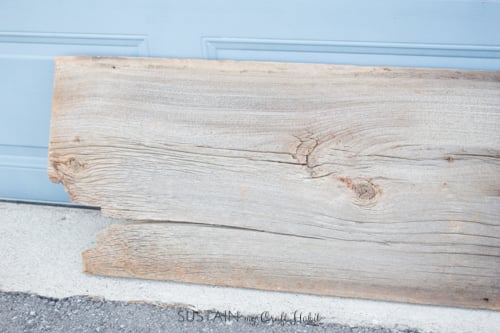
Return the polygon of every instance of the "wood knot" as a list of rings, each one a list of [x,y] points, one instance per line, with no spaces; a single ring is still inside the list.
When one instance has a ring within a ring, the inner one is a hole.
[[[76,172],[87,167],[87,165],[73,157],[71,157],[64,162],[63,161],[63,165],[74,172]]]
[[[293,151],[291,152],[292,156],[298,163],[303,164],[309,167],[310,157],[319,144],[317,139],[311,137],[307,137],[303,138],[296,136],[298,141],[295,146]]]
[[[373,185],[374,184],[372,184],[368,182],[364,182],[366,183],[362,183],[354,184],[354,185],[353,191],[354,190],[356,194],[360,199],[369,200],[373,199],[376,195],[376,191]]]
[[[354,180],[348,177],[337,177],[338,180],[344,184],[347,188],[351,190],[355,196],[357,203],[362,204],[366,204],[373,203],[382,192],[380,188],[369,179],[356,179]]]

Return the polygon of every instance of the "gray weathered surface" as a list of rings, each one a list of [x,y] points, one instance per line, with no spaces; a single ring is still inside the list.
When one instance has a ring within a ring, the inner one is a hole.
[[[423,245],[413,251],[397,250],[390,246],[376,246],[370,243],[316,239],[214,226],[159,222],[115,224],[99,233],[96,248],[83,252],[84,272],[105,275],[179,281],[194,283],[329,295],[443,305],[452,305],[499,309],[498,263],[490,259],[466,254],[433,253]]]
[[[486,72],[293,64],[187,60],[77,57],[57,59],[49,160],[49,177],[64,184],[74,201],[101,207],[104,215],[144,220],[193,222],[182,253],[170,252],[172,226],[146,224],[116,227],[100,245],[112,259],[87,257],[86,267],[96,267],[90,272],[185,281],[195,274],[198,283],[211,268],[202,264],[199,270],[187,263],[193,273],[159,271],[157,263],[199,253],[195,248],[203,244],[194,237],[202,231],[218,240],[205,245],[221,250],[213,260],[223,262],[236,250],[229,242],[244,242],[270,251],[280,242],[297,250],[298,263],[285,255],[282,243],[274,263],[266,256],[247,253],[231,281],[224,280],[228,267],[208,283],[442,304],[499,309],[500,281],[500,158],[500,73]],[[139,269],[122,269],[143,255],[152,260]],[[245,271],[245,266],[265,271],[263,281]],[[128,252],[112,243],[116,238],[138,251]],[[309,253],[320,256],[315,261],[306,260]],[[305,272],[296,278],[283,278],[299,271]],[[201,223],[219,226],[210,229]]]

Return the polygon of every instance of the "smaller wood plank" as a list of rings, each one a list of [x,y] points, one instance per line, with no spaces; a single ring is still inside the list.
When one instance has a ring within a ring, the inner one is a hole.
[[[305,293],[440,305],[469,307],[500,310],[499,276],[478,268],[489,261],[479,257],[474,261],[466,254],[427,253],[423,252],[413,253],[394,252],[390,247],[359,242],[328,242],[324,240],[236,228],[187,223],[136,222],[112,225],[98,234],[97,247],[83,252],[84,272],[92,274],[174,281],[191,283]]]

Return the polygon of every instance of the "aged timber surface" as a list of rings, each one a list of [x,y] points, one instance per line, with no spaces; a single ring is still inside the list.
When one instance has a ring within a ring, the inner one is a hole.
[[[270,63],[159,59],[66,57],[57,59],[49,156],[49,178],[62,183],[74,201],[101,207],[104,215],[151,221],[113,226],[101,235],[97,248],[84,253],[86,270],[93,273],[347,296],[500,309],[500,72],[491,72]],[[165,269],[175,262],[178,269]]]

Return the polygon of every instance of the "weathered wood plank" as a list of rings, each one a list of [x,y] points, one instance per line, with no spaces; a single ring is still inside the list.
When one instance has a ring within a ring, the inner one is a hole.
[[[365,298],[393,301],[499,309],[498,279],[488,267],[492,260],[482,257],[472,258],[467,254],[455,254],[412,251],[394,251],[392,247],[361,242],[354,243],[299,237],[240,229],[187,223],[161,222],[115,224],[97,234],[97,247],[83,252],[84,272],[122,277],[136,277],[193,283],[281,291],[302,292],[315,294]]]
[[[70,57],[57,59],[49,158],[49,176],[53,181],[62,182],[74,201],[101,207],[104,215],[142,220],[179,221],[237,228],[264,232],[307,244],[300,256],[323,249],[325,256],[317,270],[304,264],[301,268],[326,273],[316,277],[328,281],[316,293],[337,294],[345,285],[339,279],[358,281],[369,298],[372,278],[381,274],[379,290],[391,290],[410,276],[417,277],[400,288],[415,291],[423,285],[436,293],[446,290],[449,298],[439,298],[443,304],[499,308],[500,274],[500,72],[489,72],[270,63],[159,59]],[[258,284],[240,270],[241,280],[233,285],[275,286],[270,280]],[[153,274],[155,278],[185,280],[183,275]],[[315,292],[313,288],[299,288],[295,285],[284,290]],[[417,301],[433,303],[428,292],[425,297],[416,296]],[[406,300],[395,290],[387,299]],[[141,271],[134,276],[150,277]],[[349,264],[340,266],[342,256]],[[349,268],[357,271],[348,276]]]

